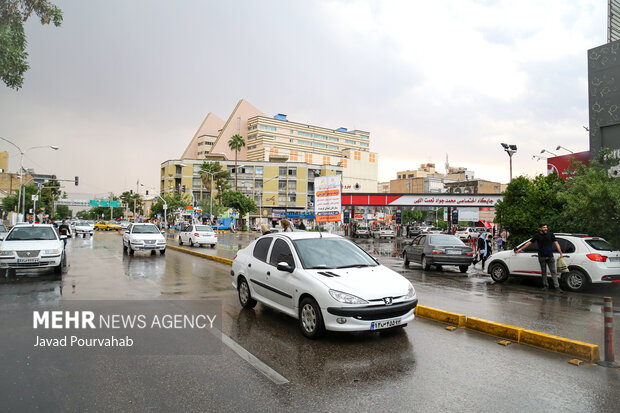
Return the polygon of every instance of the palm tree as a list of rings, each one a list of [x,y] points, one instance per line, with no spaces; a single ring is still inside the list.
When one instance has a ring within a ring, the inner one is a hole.
[[[202,185],[201,186],[201,200],[202,198],[202,187],[208,188],[211,196],[214,188],[211,188],[211,178],[213,178],[213,184],[219,193],[223,192],[226,188],[230,174],[228,171],[222,169],[222,165],[218,162],[206,162],[206,161],[201,164],[200,169],[201,172],[200,177]]]
[[[235,151],[235,191],[237,191],[237,157],[238,153],[241,149],[242,148],[246,146],[245,140],[244,139],[241,135],[237,134],[235,134],[229,139],[228,144],[230,149]]]

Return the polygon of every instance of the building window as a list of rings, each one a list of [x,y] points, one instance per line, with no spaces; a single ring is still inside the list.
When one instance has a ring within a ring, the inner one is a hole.
[[[354,160],[361,160],[361,155],[359,151],[354,151]]]
[[[254,149],[258,146],[256,145],[251,145],[253,146],[248,146],[248,148],[246,149],[250,150]]]
[[[288,197],[289,202],[294,203],[296,202],[296,194],[289,194]]]
[[[312,142],[303,140],[298,140],[297,142],[298,144],[312,146]]]
[[[327,148],[327,145],[322,143],[319,143],[315,142],[314,145],[315,147],[322,148]]]
[[[347,144],[354,145],[356,144],[356,141],[352,140],[345,139],[345,143]]]
[[[276,131],[277,129],[276,127],[264,125],[259,125],[259,128],[262,129],[272,131]]]
[[[293,192],[293,194],[296,190],[296,181],[290,180],[288,182],[288,191],[289,193]]]
[[[327,147],[328,149],[337,150],[339,149],[339,147],[335,145],[327,145]]]
[[[203,153],[203,151],[199,151],[198,154],[198,155],[202,155]]]
[[[286,180],[279,180],[278,183],[278,189],[279,191],[283,191],[285,192],[287,187],[287,183]]]
[[[292,161],[298,161],[298,151],[295,151],[291,150],[289,160]]]
[[[369,161],[372,163],[376,162],[375,161],[375,155],[374,153],[370,153],[369,156]]]
[[[259,175],[262,176],[263,174],[263,167],[261,166],[256,166],[255,171],[255,173],[258,177]]]
[[[308,153],[306,153],[305,156],[305,163],[312,163],[312,154]]]
[[[408,178],[413,178],[414,176],[414,174],[410,174],[409,173]]]
[[[286,194],[279,194],[278,197],[278,205],[285,205],[286,203]]]
[[[198,146],[202,146],[204,142],[198,142]]]
[[[315,134],[314,137],[317,138],[325,140],[329,139],[326,137],[328,136],[323,135]]]
[[[347,168],[347,159],[345,158],[340,158],[340,164],[343,168]]]
[[[296,168],[289,168],[288,171],[288,176],[291,177],[296,177]]]
[[[330,157],[328,156],[323,156],[323,165],[330,165],[331,161]]]
[[[204,145],[207,145],[212,146],[213,144],[213,142],[204,142]]]
[[[339,142],[339,138],[333,137],[328,137],[328,140],[336,142]]]
[[[360,138],[365,139],[369,139],[369,137],[368,136],[360,135],[359,136]]]
[[[293,139],[289,139],[289,143],[294,143],[294,140]]]
[[[279,154],[278,153],[278,148],[270,148],[269,152],[271,156]]]
[[[258,190],[262,190],[263,188],[263,182],[264,181],[256,179],[258,180],[255,180],[255,189]]]
[[[360,142],[360,144],[359,142],[360,146],[364,147],[368,147],[369,145],[368,143],[364,142]]]
[[[298,131],[297,134],[301,136],[308,137],[312,137],[313,135],[313,134],[305,132]]]
[[[279,176],[281,176],[285,177],[287,174],[287,168],[285,167],[279,167]]]
[[[250,131],[252,130],[256,130],[257,128],[257,126],[255,125],[251,125],[253,126],[248,126],[248,130]]]

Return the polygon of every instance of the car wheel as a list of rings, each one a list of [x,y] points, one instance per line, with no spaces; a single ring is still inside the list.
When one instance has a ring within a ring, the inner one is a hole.
[[[246,309],[251,309],[255,307],[258,302],[252,298],[248,283],[244,277],[240,277],[238,283],[238,296],[241,306]]]
[[[149,255],[156,255],[156,251],[155,250],[151,250],[151,254]]]
[[[191,247],[195,247],[193,246],[198,245],[190,238],[188,242],[189,242],[189,246]]]
[[[315,300],[309,297],[305,297],[300,303],[299,318],[299,325],[304,336],[311,339],[316,339],[323,335],[325,331],[321,310]]]
[[[60,274],[62,273],[62,269],[63,263],[65,259],[64,252],[61,257],[61,261],[60,261],[59,265],[55,266],[54,269],[54,273],[56,274]]]
[[[127,245],[126,247],[125,243],[123,243],[123,252],[126,252],[127,250]]]
[[[403,255],[404,263],[405,267],[408,267],[410,262],[408,258],[406,250],[405,252],[404,250]]]
[[[165,247],[164,249],[160,250],[160,255],[164,255],[166,251]]]
[[[211,244],[211,247],[213,250],[216,246],[216,244]]]
[[[577,292],[583,291],[588,285],[590,281],[589,278],[583,271],[575,269],[571,269],[563,278],[566,289],[570,291]]]
[[[427,256],[422,256],[422,260],[421,262],[422,268],[426,271],[430,270],[430,265],[427,260],[426,257]]]
[[[468,269],[468,266],[462,265],[458,267],[460,268],[459,269],[461,273],[466,273]]]
[[[134,251],[135,252],[132,248],[130,244],[128,247],[129,255],[134,255]]]
[[[442,271],[443,269],[442,265],[436,265],[437,272],[438,271]]]
[[[506,281],[509,277],[509,273],[507,267],[503,264],[498,262],[494,262],[489,267],[489,272],[492,279],[494,281],[497,283],[502,283]]]
[[[183,242],[181,236],[179,236],[178,241],[178,245],[181,246],[183,245]]]

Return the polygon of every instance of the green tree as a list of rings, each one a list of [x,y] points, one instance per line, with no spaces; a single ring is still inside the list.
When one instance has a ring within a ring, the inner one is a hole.
[[[547,176],[539,175],[533,181],[523,176],[514,179],[508,186],[503,195],[503,200],[498,202],[495,207],[496,211],[496,221],[510,233],[509,243],[514,246],[531,237],[535,232],[540,222],[546,222],[551,230],[555,232],[564,231],[566,227],[562,221],[562,217],[565,203],[559,194],[566,190],[566,183],[556,173]]]
[[[51,22],[57,27],[61,25],[62,19],[62,11],[50,2],[46,0],[2,0],[0,4],[0,79],[10,88],[17,90],[23,85],[24,73],[30,68],[27,61],[28,55],[26,50],[27,42],[23,25],[34,12],[39,17],[41,24],[47,24]]]
[[[201,200],[202,198],[202,186],[209,189],[208,190],[210,194],[212,192],[211,185],[211,175],[213,175],[213,184],[216,190],[219,194],[229,189],[228,181],[231,175],[229,171],[223,169],[222,165],[218,162],[205,162],[200,165],[200,177],[202,185],[201,188]]]
[[[230,208],[238,212],[240,218],[241,226],[243,226],[243,217],[249,213],[257,210],[257,206],[254,200],[246,196],[240,191],[227,191],[221,194],[221,201],[223,206]]]
[[[53,218],[56,220],[62,220],[73,216],[72,211],[73,210],[70,210],[68,206],[64,205],[59,205],[55,207],[55,213]]]
[[[428,214],[428,211],[424,210],[425,211],[419,210],[411,209],[409,210],[404,210],[402,213],[402,222],[404,223],[423,222]]]
[[[167,220],[170,221],[170,219],[178,208],[184,208],[189,205],[191,205],[191,199],[178,193],[163,194],[162,197],[166,202],[167,206]],[[158,214],[164,214],[163,203],[160,198],[156,203],[152,204],[150,210],[150,215],[155,216]]]
[[[237,163],[238,153],[242,148],[246,146],[244,138],[240,134],[235,134],[229,139],[228,144],[230,149],[235,151],[235,191],[237,191],[237,178],[238,172]]]
[[[125,203],[130,211],[134,211],[134,203],[135,205],[135,210],[137,215],[144,215],[143,204],[142,197],[138,194],[134,194],[128,191],[126,191],[121,194],[119,198],[120,198],[121,202]]]
[[[199,202],[198,205],[202,210],[204,214],[208,214],[212,207],[212,215],[219,217],[225,213],[228,208],[222,205],[217,197],[213,198],[213,203],[211,204],[211,200],[210,195],[204,199]]]

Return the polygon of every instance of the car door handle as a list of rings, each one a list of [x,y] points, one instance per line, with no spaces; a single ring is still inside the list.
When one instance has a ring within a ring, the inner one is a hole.
[[[268,272],[267,270],[267,276],[271,275],[269,270]]]
[[[563,255],[563,258],[570,258],[570,256],[568,255]]]
[[[248,267],[251,267],[251,263],[250,264],[249,262]]]
[[[538,255],[536,254],[530,256],[534,257],[538,257]]]

